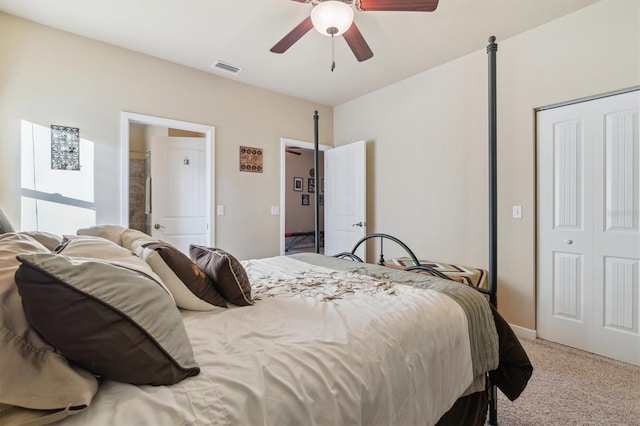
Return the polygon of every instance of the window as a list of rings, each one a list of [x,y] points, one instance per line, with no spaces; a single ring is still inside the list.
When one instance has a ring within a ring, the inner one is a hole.
[[[51,169],[51,128],[23,120],[21,128],[21,229],[51,232],[59,235],[74,234],[80,228],[96,225],[96,215],[94,195],[94,142],[80,138],[80,171]]]

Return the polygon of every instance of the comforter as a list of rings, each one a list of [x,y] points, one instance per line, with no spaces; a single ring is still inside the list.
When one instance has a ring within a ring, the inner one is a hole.
[[[351,270],[355,265],[336,259],[310,256],[297,258],[280,257],[242,262],[252,282],[256,305],[213,312],[182,311],[184,323],[202,373],[171,386],[136,386],[107,380],[103,382],[89,409],[62,422],[70,425],[93,424],[321,425],[352,424],[368,425],[385,424],[399,425],[435,424],[474,381],[480,371],[494,369],[498,364],[498,341],[489,306],[481,300],[474,307],[475,292],[458,284],[453,288],[437,279],[421,278],[413,286],[399,283],[399,273],[392,276],[371,275]],[[419,275],[406,273],[406,282]]]

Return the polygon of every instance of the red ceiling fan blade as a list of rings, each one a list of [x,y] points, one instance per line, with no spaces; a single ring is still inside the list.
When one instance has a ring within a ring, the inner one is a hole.
[[[373,57],[373,53],[359,30],[354,22],[351,26],[343,35],[345,40],[351,49],[358,61],[361,62],[369,59]]]
[[[313,28],[313,25],[310,17],[308,17],[304,20],[270,49],[271,52],[280,54],[285,52],[287,50],[296,42],[309,31]]]
[[[362,0],[358,1],[354,1],[354,4],[358,10],[367,11],[405,11],[428,12],[434,11],[437,8],[439,0]]]

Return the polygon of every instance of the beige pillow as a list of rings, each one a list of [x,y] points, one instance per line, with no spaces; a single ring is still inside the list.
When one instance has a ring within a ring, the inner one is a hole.
[[[0,324],[0,403],[34,409],[45,410],[63,409],[68,406],[77,407],[86,407],[91,401],[98,388],[97,380],[94,375],[76,366],[72,365],[49,344],[44,341],[28,322],[23,310],[22,301],[14,280],[15,273],[20,264],[15,255],[23,253],[51,253],[48,249],[28,235],[10,233],[0,235]]]
[[[125,229],[122,233],[122,246],[126,248],[135,253],[137,248],[144,242],[154,242],[158,240],[149,235],[142,232],[138,230],[132,229]]]
[[[169,297],[173,300],[173,296],[162,280],[151,268],[145,261],[137,256],[129,250],[109,240],[100,237],[88,236],[77,236],[72,235],[64,237],[65,239],[55,252],[72,257],[92,258],[107,261],[137,271],[146,275],[155,281],[165,290]]]
[[[75,232],[79,235],[95,236],[107,239],[119,245],[122,245],[122,233],[127,228],[117,225],[98,225],[90,227],[79,229]]]
[[[223,250],[215,248],[211,248],[195,245],[190,245],[189,253],[191,258],[202,271],[204,271],[214,284],[216,288],[226,300],[236,305],[241,306],[252,305],[254,302],[251,295],[251,285],[245,269],[235,257]]]
[[[170,385],[199,373],[181,315],[163,289],[152,279],[140,272],[105,261],[87,258],[74,258],[56,254],[32,253],[17,256],[22,263],[15,275],[16,284],[20,290],[25,314],[32,326],[65,357],[99,376],[131,384]]]
[[[51,251],[55,250],[58,245],[62,242],[62,237],[51,233],[39,231],[29,231],[20,233],[27,235],[33,238],[44,246]]]

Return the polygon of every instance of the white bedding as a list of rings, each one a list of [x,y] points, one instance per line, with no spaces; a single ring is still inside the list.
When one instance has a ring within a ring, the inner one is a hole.
[[[285,257],[243,262],[252,283],[256,305],[211,312],[181,311],[201,373],[172,386],[136,386],[105,380],[88,410],[63,420],[64,425],[347,425],[431,425],[438,420],[473,381],[467,322],[463,311],[455,301],[438,292],[389,283],[351,273],[333,271]]]

